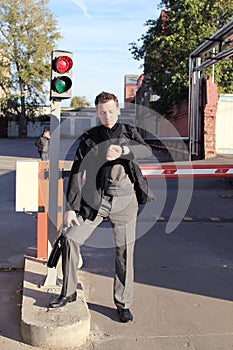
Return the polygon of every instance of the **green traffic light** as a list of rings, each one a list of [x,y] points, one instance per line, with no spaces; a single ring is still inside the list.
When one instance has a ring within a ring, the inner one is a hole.
[[[72,82],[70,78],[66,76],[61,76],[63,77],[56,78],[54,79],[53,84],[53,88],[57,93],[61,94],[68,91],[71,87],[72,86]]]
[[[65,81],[60,79],[57,79],[55,84],[55,88],[58,93],[62,93],[66,91],[67,90]]]

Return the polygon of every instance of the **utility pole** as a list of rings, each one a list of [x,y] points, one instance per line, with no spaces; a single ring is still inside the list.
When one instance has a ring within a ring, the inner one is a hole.
[[[50,138],[49,161],[49,194],[48,217],[48,257],[51,251],[52,245],[56,238],[58,233],[58,213],[60,209],[58,206],[58,192],[59,170],[60,140],[60,125],[61,101],[71,97],[72,78],[73,54],[67,51],[53,50],[51,56],[51,70],[50,93],[51,106],[50,123],[50,132],[51,136]],[[48,270],[44,285],[47,286],[55,286],[57,283],[57,268],[48,268]]]
[[[51,251],[52,244],[55,240],[57,236],[58,210],[58,191],[59,169],[60,140],[60,119],[61,101],[51,100],[50,129],[51,138],[50,136],[49,162],[49,195],[48,218],[48,257]],[[44,284],[47,286],[52,286],[57,284],[57,268],[48,268],[47,276]]]

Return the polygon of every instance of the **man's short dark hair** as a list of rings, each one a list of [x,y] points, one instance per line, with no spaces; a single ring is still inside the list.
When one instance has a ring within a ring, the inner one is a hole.
[[[112,101],[116,102],[117,106],[119,106],[118,98],[113,94],[112,93],[104,92],[104,91],[102,92],[98,95],[96,96],[95,101],[95,106],[99,105],[97,104],[102,104],[107,102],[111,100],[114,100]]]

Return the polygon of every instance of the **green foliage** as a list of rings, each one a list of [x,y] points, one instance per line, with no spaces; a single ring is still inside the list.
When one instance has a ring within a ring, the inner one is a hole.
[[[71,105],[69,105],[73,108],[84,108],[89,107],[91,106],[90,102],[88,102],[84,96],[80,97],[82,96],[76,96],[71,99]]]
[[[57,24],[53,14],[49,11],[47,7],[49,0],[0,0],[0,36],[1,54],[8,58],[10,61],[10,87],[6,98],[19,93],[21,101],[21,118],[25,125],[25,108],[26,104],[30,104],[31,100],[33,105],[36,100],[45,98],[45,83],[50,77],[50,60],[51,52],[54,48],[56,41],[62,36],[57,28]]]
[[[9,120],[20,120],[22,108],[21,107],[21,100],[20,95],[12,95],[11,97],[5,98],[0,98],[0,117],[6,117],[6,115]],[[38,118],[38,112],[41,108],[41,103],[44,102],[40,100],[38,96],[33,99],[29,101],[25,100],[25,113],[27,117],[28,120],[32,120],[35,118],[39,119]]]
[[[140,60],[144,58],[144,72],[149,80],[149,84],[157,94],[161,96],[157,106],[160,112],[164,114],[169,113],[172,103],[187,97],[188,89],[189,63],[189,56],[192,51],[224,25],[233,19],[233,4],[232,0],[162,0],[159,7],[163,8],[160,18],[156,20],[148,20],[146,24],[148,28],[147,32],[138,40],[138,44],[132,42],[130,49],[134,59]],[[232,60],[229,59],[221,63],[215,65],[215,78],[221,92],[232,92],[233,86]]]
[[[226,60],[219,63],[215,66],[215,83],[217,84],[218,88],[218,94],[222,94],[226,93],[231,94],[233,93],[233,68],[232,70],[233,62],[233,58],[230,58]]]

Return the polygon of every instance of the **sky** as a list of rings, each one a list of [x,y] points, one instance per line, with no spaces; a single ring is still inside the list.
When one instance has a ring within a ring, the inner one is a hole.
[[[157,8],[160,2],[159,0],[148,0],[144,1],[136,0],[55,0],[50,0],[49,4],[49,8],[54,15],[58,23],[58,27],[63,37],[58,43],[56,49],[66,50],[73,52],[74,65],[73,72],[73,81],[72,96],[84,96],[93,106],[95,96],[102,91],[112,92],[118,96],[121,106],[123,106],[124,94],[124,74],[140,74],[143,72],[142,61],[134,60],[129,50],[131,42],[137,42],[147,30],[145,23],[148,19],[158,19],[161,10]],[[70,101],[65,101],[64,106],[69,105]]]

